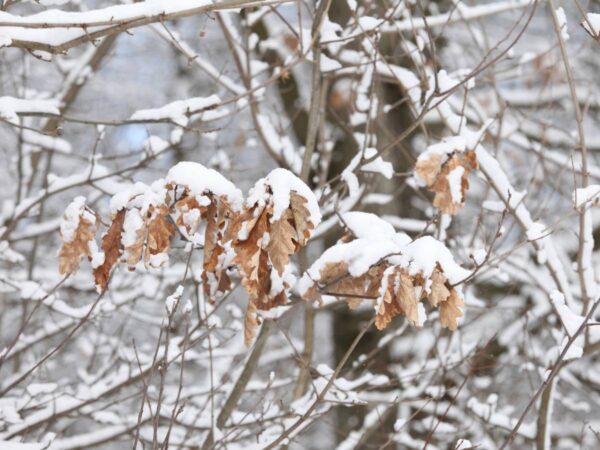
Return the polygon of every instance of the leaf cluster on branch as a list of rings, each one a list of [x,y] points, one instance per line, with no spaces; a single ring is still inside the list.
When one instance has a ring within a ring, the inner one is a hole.
[[[297,283],[289,259],[306,245],[321,218],[317,200],[311,190],[297,177],[285,169],[276,169],[256,183],[244,201],[240,191],[219,173],[196,163],[182,162],[171,168],[166,177],[149,186],[140,182],[112,197],[110,202],[111,222],[101,241],[101,251],[96,246],[96,215],[87,208],[82,197],[78,197],[67,207],[61,228],[63,240],[59,264],[60,272],[65,275],[75,272],[84,256],[92,261],[94,278],[99,293],[107,290],[112,269],[122,262],[132,271],[140,261],[147,267],[156,268],[166,263],[173,238],[178,233],[191,244],[204,247],[204,258],[201,276],[204,294],[212,301],[233,289],[230,274],[236,270],[249,297],[245,321],[245,342],[250,344],[260,323],[259,313],[287,303],[290,289]],[[346,218],[358,226],[359,230],[350,230],[339,243],[326,251],[305,274],[299,286],[305,300],[321,299],[320,286],[327,286],[327,294],[345,297],[354,307],[361,298],[372,298],[375,306],[377,327],[382,330],[396,316],[406,316],[410,323],[421,327],[425,316],[421,300],[426,298],[432,307],[439,307],[442,326],[455,331],[463,302],[459,293],[450,283],[448,276],[455,281],[465,276],[466,271],[456,264],[445,246],[431,237],[423,237],[413,241],[404,233],[396,233],[390,225],[373,215],[365,213],[348,213]],[[351,266],[358,259],[363,259],[359,272]],[[379,228],[379,233],[370,233],[374,226]]]
[[[158,180],[150,186],[138,182],[129,190],[116,194],[111,200],[111,223],[103,235],[100,251],[95,243],[96,217],[85,205],[83,197],[78,197],[67,207],[61,228],[63,243],[59,255],[59,271],[65,275],[78,271],[81,260],[86,257],[91,261],[98,261],[93,270],[96,286],[99,292],[107,290],[112,269],[120,263],[127,264],[132,271],[140,261],[147,267],[158,268],[166,262],[173,238],[178,230],[185,240],[204,249],[203,270],[201,276],[205,295],[212,301],[231,290],[232,285],[229,273],[234,267],[239,269],[243,285],[250,297],[246,321],[246,342],[250,343],[258,323],[257,310],[266,310],[287,303],[288,293],[295,280],[289,263],[290,257],[306,244],[320,218],[317,202],[309,188],[294,175],[285,169],[275,169],[266,177],[258,181],[244,203],[241,193],[232,183],[217,172],[196,163],[182,162],[172,168],[165,179]]]

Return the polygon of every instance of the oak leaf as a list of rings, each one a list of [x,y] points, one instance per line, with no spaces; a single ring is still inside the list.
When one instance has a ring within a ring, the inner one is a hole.
[[[145,261],[152,266],[160,266],[164,260],[158,258],[158,262],[152,258],[158,255],[166,255],[170,244],[170,239],[175,232],[175,228],[170,220],[169,215],[170,211],[166,205],[160,205],[157,209],[155,217],[148,222],[147,229],[147,242],[145,255]]]
[[[314,229],[314,224],[308,219],[310,215],[309,211],[306,207],[307,200],[302,196],[293,191],[290,193],[290,210],[292,212],[295,230],[297,234],[297,241],[299,246],[301,247],[306,245],[307,241],[311,234],[311,230]]]
[[[123,251],[123,258],[126,264],[133,270],[142,257],[144,246],[146,230],[146,223],[138,208],[128,210],[126,212],[123,226],[124,230],[131,229],[129,232],[124,232],[122,237]]]
[[[201,218],[205,215],[207,208],[200,205],[197,199],[193,196],[188,196],[187,194],[175,203],[174,207],[176,214],[176,218],[175,222],[177,226],[185,229],[188,235],[193,235],[197,230],[199,226]]]
[[[253,302],[249,302],[247,306],[246,313],[244,319],[244,342],[247,347],[251,345],[253,340],[257,333],[258,328],[260,325],[260,321],[258,317],[256,307]]]
[[[102,293],[106,290],[110,276],[111,269],[118,261],[122,252],[121,240],[122,240],[123,225],[125,217],[125,209],[121,209],[115,216],[109,228],[102,238],[102,243],[101,247],[104,253],[104,260],[103,264],[95,268],[93,272],[96,284]]]
[[[460,308],[465,304],[458,294],[455,289],[452,289],[449,298],[440,304],[440,321],[443,328],[447,328],[451,331],[454,331],[458,328],[457,319],[463,316],[463,312]]]
[[[59,270],[60,274],[64,275],[76,272],[79,268],[81,259],[85,256],[91,257],[90,246],[90,241],[94,239],[96,228],[95,224],[85,218],[86,217],[80,216],[78,224],[72,239],[68,241],[63,240],[61,248],[59,252]]]
[[[468,180],[468,176],[470,172],[477,168],[477,164],[475,152],[471,151],[457,152],[450,154],[447,160],[442,164],[441,160],[442,156],[437,153],[433,153],[426,158],[418,161],[415,168],[416,175],[424,181],[430,191],[435,193],[433,205],[441,210],[442,213],[453,215],[457,214],[459,210],[464,204],[465,194],[469,186]]]
[[[261,271],[259,269],[260,264],[267,264],[265,258],[261,258],[263,238],[267,231],[268,223],[268,217],[265,207],[262,211],[258,210],[256,217],[251,210],[245,214],[253,218],[246,223],[251,226],[246,239],[234,239],[232,245],[236,253],[235,262],[240,266],[243,276],[242,284],[244,285],[251,298],[258,298],[267,281],[264,279],[259,279],[260,275],[264,276],[265,268]]]
[[[416,164],[415,168],[415,172],[418,177],[424,181],[427,186],[433,185],[437,178],[441,170],[442,162],[441,155],[437,153],[432,153],[428,158],[424,159],[419,159]]]
[[[223,234],[226,228],[227,222],[232,214],[231,208],[225,199],[219,198],[217,205],[213,199],[210,205],[206,209],[204,215],[207,221],[205,230],[204,247],[204,256],[202,277],[204,294],[209,298],[209,301],[213,302],[215,297],[218,293],[224,293],[231,289],[231,282],[226,272],[226,267],[223,267],[222,256],[225,252],[223,244]]]
[[[282,275],[289,260],[291,255],[295,253],[297,247],[294,239],[296,238],[296,231],[292,225],[293,215],[291,209],[285,210],[280,219],[271,224],[269,242],[267,248],[271,263],[281,276]]]
[[[378,330],[384,330],[394,317],[402,314],[403,311],[399,303],[394,299],[393,292],[388,285],[388,289],[384,293],[376,313],[375,325]],[[394,277],[391,273],[390,277]]]
[[[430,292],[428,296],[428,301],[432,307],[437,307],[441,303],[445,301],[450,295],[450,290],[446,286],[446,278],[438,268],[435,268],[430,278],[431,282]]]
[[[418,313],[417,300],[412,279],[406,271],[400,268],[399,275],[399,283],[397,283],[398,288],[396,294],[396,298],[399,304],[407,318],[413,325],[418,323]]]

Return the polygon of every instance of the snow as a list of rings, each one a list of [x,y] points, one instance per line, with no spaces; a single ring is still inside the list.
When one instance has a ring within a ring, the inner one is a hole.
[[[295,173],[300,173],[302,165],[302,160],[289,137],[280,134],[276,130],[270,118],[264,114],[257,114],[256,119],[262,135],[270,149],[283,159],[289,168]]]
[[[441,266],[445,276],[451,284],[458,283],[470,275],[470,271],[462,268],[455,261],[449,249],[441,242],[430,236],[425,236],[416,239],[405,247],[403,253],[410,261],[410,272],[415,274],[420,273],[426,277],[430,277],[437,263]]]
[[[136,111],[130,118],[130,120],[143,122],[150,121],[155,121],[168,120],[183,127],[187,126],[190,116],[207,109],[215,107],[221,103],[221,99],[216,95],[212,95],[208,97],[199,97],[176,101],[170,103],[162,107],[154,109],[148,109]]]
[[[343,224],[350,230],[355,237],[360,238],[368,238],[372,235],[376,235],[382,238],[392,238],[397,233],[391,224],[380,218],[375,214],[363,212],[347,212],[341,214]]]
[[[427,222],[423,220],[408,218],[402,218],[397,216],[387,215],[382,215],[382,219],[383,219],[391,224],[398,230],[409,232],[413,232],[420,233],[424,231],[427,226]]]
[[[59,46],[122,22],[141,22],[149,17],[163,16],[165,20],[172,18],[195,14],[211,9],[214,4],[211,0],[148,0],[134,4],[117,5],[88,11],[73,12],[51,9],[35,14],[27,16],[19,16],[6,12],[0,12],[0,22],[2,26],[0,34],[1,39],[11,39],[15,41],[26,41],[43,45]],[[38,25],[32,28],[26,25]],[[217,9],[227,9],[225,6]]]
[[[424,278],[429,278],[439,263],[448,281],[453,284],[460,282],[469,276],[470,272],[457,264],[452,255],[444,244],[430,236],[424,236],[413,241],[404,233],[388,234],[390,225],[373,215],[368,215],[357,220],[351,216],[351,222],[358,225],[358,232],[362,237],[346,243],[339,243],[327,249],[311,266],[302,277],[297,286],[302,296],[320,279],[321,270],[329,263],[344,263],[347,267],[348,273],[353,277],[361,276],[368,271],[370,267],[386,259],[392,264],[407,268],[411,275],[421,274]],[[372,229],[385,229],[385,235],[366,231],[367,222],[371,223]],[[424,314],[419,321],[425,321]]]
[[[549,235],[550,231],[545,225],[539,222],[536,222],[531,224],[526,233],[528,240],[532,241],[539,240],[543,238],[548,235]]]
[[[473,252],[472,256],[476,264],[481,265],[485,261],[488,252],[484,249],[477,249],[477,250]]]
[[[382,156],[379,156],[370,162],[365,164],[361,167],[361,171],[367,172],[378,173],[385,177],[385,178],[390,179],[393,177],[394,171],[393,167],[391,163],[383,160]],[[369,159],[377,154],[377,150],[374,148],[366,148],[364,155],[365,159]]]
[[[26,388],[27,393],[31,396],[36,396],[40,394],[48,394],[54,392],[59,386],[55,383],[30,383]]]
[[[96,217],[91,213],[85,209],[85,203],[86,199],[82,196],[78,196],[69,204],[65,210],[64,216],[60,226],[60,230],[63,242],[68,243],[74,240],[76,231],[79,225],[80,219],[81,217],[92,225],[96,224]]]
[[[165,252],[166,253],[160,253],[151,255],[149,258],[148,262],[149,266],[154,268],[158,268],[166,264],[169,259],[169,255]]]
[[[430,159],[432,155],[437,155],[441,156],[440,163],[444,164],[450,154],[454,152],[461,152],[467,150],[467,143],[465,137],[461,136],[453,136],[445,138],[439,142],[428,146],[426,150],[419,154],[417,161],[426,161]],[[460,177],[462,177],[463,172],[458,171],[459,167],[464,171],[464,168],[459,166],[452,171],[451,173],[457,171],[452,177],[448,176],[450,183],[452,198],[457,203],[462,203],[461,183],[459,181]],[[414,178],[418,181],[419,185],[426,185],[425,180],[421,179],[416,172]]]
[[[561,34],[563,40],[566,41],[570,38],[568,31],[567,19],[563,8],[559,6],[555,11],[556,16]]]
[[[320,57],[320,68],[323,73],[335,71],[342,68],[341,64],[335,60],[330,58],[323,54],[321,54]]]
[[[127,207],[128,208],[138,208],[141,214],[145,215],[148,211],[150,207],[162,204],[165,198],[164,194],[165,193],[156,188],[161,184],[159,183],[153,186],[149,186],[140,182],[136,182],[136,183],[116,194],[110,199],[110,210],[112,215]]]
[[[570,345],[563,357],[563,361],[567,361],[577,359],[582,357],[583,353],[583,340],[580,336],[575,342]],[[559,348],[559,353],[563,352],[567,346],[569,342],[569,337],[565,336]]]
[[[0,448],[3,450],[43,450],[49,448],[47,443],[22,443],[11,441],[6,441],[2,440],[0,443]]]
[[[253,188],[250,189],[246,202],[249,207],[265,205],[271,198],[273,205],[273,212],[272,221],[280,220],[282,214],[290,205],[290,196],[291,192],[295,192],[307,200],[305,206],[309,212],[309,219],[315,228],[321,222],[321,214],[317,199],[311,189],[298,177],[288,170],[281,168],[277,168],[272,171],[265,177],[257,181]]]
[[[600,185],[594,184],[583,188],[576,189],[573,194],[573,202],[576,209],[579,209],[583,206],[588,203],[596,202],[600,196]]]
[[[569,336],[573,336],[584,322],[585,321],[585,317],[575,314],[566,304],[564,295],[557,290],[553,290],[550,295],[551,300],[556,310],[563,325]]]
[[[382,259],[400,251],[409,240],[407,235],[396,234],[392,239],[363,238],[346,243],[337,244],[327,249],[311,266],[305,273],[299,282],[299,290],[302,295],[314,285],[314,281],[320,280],[320,273],[327,263],[336,263],[341,262],[345,263],[351,276],[357,277],[367,272],[370,267],[378,262]]]
[[[38,113],[60,115],[59,104],[57,100],[45,100],[21,99],[8,96],[4,96],[0,98],[0,117],[7,120],[12,123],[18,124],[19,120],[18,113]],[[0,12],[0,20],[2,20],[2,15],[7,13]],[[0,39],[3,37],[0,33]]]
[[[543,255],[543,261],[553,273],[553,277],[559,288],[566,296],[566,302],[572,307],[575,303],[569,288],[569,284],[565,270],[554,246],[551,234],[535,240],[531,237],[540,237],[540,224],[533,221],[530,213],[522,201],[524,194],[515,190],[504,171],[496,159],[490,155],[480,143],[475,150],[479,167],[503,202],[510,206],[514,215],[530,239],[537,250],[539,255]]]
[[[506,414],[496,411],[496,404],[494,403],[481,402],[477,398],[473,397],[466,403],[473,413],[492,425],[500,427],[508,430],[512,430],[518,419],[510,417]],[[517,433],[530,439],[534,439],[536,435],[536,427],[535,423],[523,423],[518,430]]]
[[[171,147],[171,143],[165,140],[158,136],[152,136],[148,137],[143,143],[143,147],[147,153],[143,157],[151,156],[155,157],[166,150]]]
[[[462,177],[464,173],[464,166],[458,166],[448,173],[447,179],[449,183],[450,191],[453,202],[458,204],[462,203],[463,199],[462,188]]]
[[[178,285],[176,289],[173,294],[169,295],[165,301],[165,307],[167,311],[168,315],[172,315],[176,308],[183,294],[184,288],[182,285]]]
[[[65,154],[71,153],[71,144],[67,141],[63,139],[46,135],[30,130],[24,129],[22,132],[22,138],[27,144]]]
[[[454,450],[465,450],[470,449],[474,447],[476,448],[478,446],[474,446],[468,439],[459,439],[456,444],[456,446]]]
[[[190,194],[196,196],[201,196],[208,193],[211,193],[217,196],[222,196],[226,197],[232,207],[237,210],[241,207],[243,198],[240,190],[230,181],[218,172],[195,162],[184,161],[177,164],[170,169],[166,177],[166,182],[185,186],[190,190]]]
[[[586,17],[582,22],[583,27],[591,34],[594,36],[600,36],[600,13],[588,13]]]
[[[123,247],[128,247],[132,246],[137,242],[138,238],[138,232],[144,224],[144,220],[141,213],[139,209],[134,208],[126,210],[123,226],[122,241]],[[125,259],[128,256],[124,255]]]
[[[497,1],[480,5],[476,4],[472,6],[461,2],[456,4],[456,7],[450,8],[450,12],[434,15],[429,15],[425,21],[422,17],[411,17],[390,23],[385,23],[381,28],[381,33],[396,33],[402,31],[410,31],[428,28],[439,27],[443,27],[458,21],[467,21],[494,15],[504,12],[520,9],[531,5],[532,0],[507,0],[503,1]]]
[[[13,41],[12,40],[10,37],[0,35],[0,48],[7,47],[11,46]]]
[[[38,301],[43,299],[47,296],[47,292],[36,282],[32,281],[23,281],[20,286],[21,290],[20,295],[22,299],[29,299]]]
[[[501,201],[499,201],[487,200],[483,202],[482,207],[487,210],[492,212],[501,213],[506,209],[506,208],[505,204]]]
[[[343,171],[341,175],[342,179],[346,182],[351,197],[357,197],[360,192],[360,187],[358,179],[355,173],[356,169],[360,167],[360,170],[366,172],[378,173],[389,179],[393,178],[394,170],[392,164],[383,160],[381,156],[374,157],[379,154],[376,148],[368,147],[362,152],[357,153],[348,165]],[[368,160],[374,158],[373,160],[361,166],[360,165],[363,160]]]

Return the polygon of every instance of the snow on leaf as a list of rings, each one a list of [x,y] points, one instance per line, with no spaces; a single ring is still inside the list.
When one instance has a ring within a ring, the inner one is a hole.
[[[456,148],[456,142],[450,141],[432,146],[420,156],[415,167],[415,174],[418,180],[424,183],[431,192],[435,193],[433,204],[446,214],[455,215],[464,203],[465,193],[469,186],[467,177],[471,171],[478,167],[474,151],[461,151],[461,147]]]
[[[186,230],[188,236],[192,236],[198,229],[202,216],[206,213],[207,205],[200,205],[197,198],[193,196],[186,195],[176,202],[174,206],[176,217],[175,222],[177,226]]]
[[[242,275],[242,283],[250,297],[249,301],[259,310],[266,310],[287,303],[287,292],[295,281],[289,269],[289,258],[306,244],[321,217],[317,202],[311,190],[303,182],[290,172],[284,169],[275,169],[266,177],[258,181],[250,191],[244,211],[232,219],[226,232],[224,241],[231,241],[231,246],[235,252],[234,262],[239,265]]]
[[[409,237],[401,233],[390,235],[391,231],[384,226],[385,222],[375,216],[364,213],[353,213],[349,217],[359,236],[353,240],[343,240],[325,251],[304,274],[298,285],[299,291],[303,298],[309,301],[320,300],[322,294],[351,298],[354,303],[362,298],[373,300],[376,314],[376,326],[382,330],[395,316],[404,315],[415,326],[421,327],[425,318],[425,310],[419,301],[427,296],[430,306],[444,308],[440,315],[442,326],[456,330],[456,318],[461,316],[463,303],[458,289],[448,283],[458,283],[470,273],[455,263],[448,249],[440,242],[426,235],[411,242]],[[365,233],[361,227],[369,221],[381,224],[382,233]]]
[[[431,276],[431,284],[430,293],[428,297],[428,301],[432,307],[437,307],[441,303],[446,301],[450,295],[450,290],[446,286],[446,279],[442,273],[436,268]]]
[[[242,193],[234,184],[218,172],[212,169],[207,168],[198,163],[187,161],[183,161],[178,163],[169,170],[165,181],[174,185],[178,185],[186,187],[189,191],[189,195],[196,196],[211,193],[218,197],[225,197],[231,205],[233,209],[237,210],[241,207],[242,201]]]
[[[168,257],[167,253],[170,243],[170,239],[175,232],[175,228],[169,218],[169,211],[166,205],[162,205],[157,209],[155,217],[148,222],[147,231],[147,244],[145,256],[145,262],[154,267],[158,267],[162,265]]]
[[[137,208],[127,210],[124,218],[122,239],[123,251],[123,258],[130,268],[134,268],[136,264],[140,261],[143,253],[143,248],[145,237],[146,224],[140,212]]]
[[[76,197],[66,209],[63,219],[60,226],[60,230],[62,241],[62,246],[59,252],[59,272],[64,275],[76,272],[79,268],[81,258],[86,256],[91,258],[95,244],[94,237],[97,229],[95,215],[90,212],[86,209],[84,197]]]

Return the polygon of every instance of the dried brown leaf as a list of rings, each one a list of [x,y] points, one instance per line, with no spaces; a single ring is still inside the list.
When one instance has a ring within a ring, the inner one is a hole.
[[[448,298],[448,299],[440,304],[440,321],[443,328],[447,328],[452,331],[456,330],[458,325],[456,320],[464,315],[460,308],[465,304],[458,294],[455,289],[452,289]]]
[[[416,174],[425,181],[430,191],[435,193],[433,205],[441,210],[445,214],[455,215],[463,205],[466,191],[469,185],[468,180],[468,176],[471,171],[477,168],[476,154],[472,151],[458,152],[451,155],[443,165],[440,164],[441,158],[440,154],[432,154],[428,159],[419,161],[415,168]],[[460,181],[461,197],[459,201],[453,197],[448,175],[458,167],[462,167],[463,170]]]
[[[260,322],[257,313],[256,307],[253,302],[248,302],[248,303],[244,320],[244,342],[247,347],[251,345],[257,333],[258,327],[260,326]]]
[[[441,155],[436,153],[432,153],[428,158],[417,161],[415,168],[415,174],[425,182],[427,186],[431,186],[436,180],[441,170],[442,163],[441,162]]]
[[[73,239],[68,242],[63,242],[59,254],[59,270],[60,274],[64,275],[76,272],[79,268],[81,259],[85,256],[90,257],[91,255],[89,246],[89,242],[94,239],[96,231],[96,226],[82,216],[80,216],[78,225],[75,231]]]
[[[247,291],[252,298],[258,298],[261,294],[261,289],[267,280],[260,280],[259,276],[265,272],[265,268],[261,271],[258,270],[261,263],[261,253],[265,253],[262,248],[263,237],[268,228],[268,215],[265,207],[258,215],[254,215],[253,210],[249,210],[244,215],[251,218],[246,222],[236,222],[243,226],[249,231],[247,238],[242,240],[237,238],[233,240],[232,245],[236,253],[235,261],[240,267],[242,272],[243,278],[242,282]],[[267,262],[263,257],[262,259],[263,267]]]
[[[110,273],[113,267],[118,261],[121,255],[122,251],[121,241],[125,216],[125,210],[121,209],[115,216],[109,228],[102,238],[102,243],[101,247],[104,253],[104,260],[103,264],[95,268],[93,272],[96,284],[102,292],[107,289]]]
[[[298,246],[301,247],[305,246],[310,235],[310,230],[314,229],[314,224],[308,219],[310,216],[309,210],[305,206],[307,200],[302,196],[295,192],[291,192],[290,199],[290,209],[292,213],[297,237]]]
[[[216,206],[213,201],[208,207],[205,213],[207,224],[205,231],[203,272],[202,276],[204,293],[212,303],[216,294],[227,292],[231,286],[230,280],[220,262],[220,256],[226,251],[222,245],[223,239],[223,233],[226,226],[226,222],[231,212],[229,205],[222,198]]]
[[[184,227],[189,236],[190,235],[194,234],[198,229],[201,219],[206,213],[207,208],[200,205],[195,197],[191,196],[185,196],[175,203],[174,208],[176,212],[176,220],[175,222],[178,227]]]
[[[399,276],[400,280],[396,297],[399,304],[407,318],[412,324],[416,324],[418,321],[418,312],[416,295],[412,279],[405,270],[399,269]]]
[[[151,257],[160,254],[167,253],[170,243],[171,238],[175,232],[175,228],[169,218],[170,211],[166,205],[160,205],[156,215],[147,225],[147,242],[145,256],[145,261],[151,263]]]
[[[440,303],[445,301],[450,296],[450,292],[446,285],[447,280],[440,270],[436,268],[433,272],[431,276],[431,284],[430,293],[428,296],[428,301],[432,307],[437,307]]]
[[[143,252],[146,230],[146,225],[143,221],[141,225],[135,232],[135,239],[132,243],[127,245],[123,242],[124,245],[123,256],[126,263],[130,267],[130,271],[134,269],[136,265],[141,259]],[[138,209],[127,210],[125,217],[125,222],[127,222],[129,214],[136,214],[140,217],[135,219],[141,220],[141,215]]]
[[[383,298],[379,305],[376,316],[375,325],[378,330],[384,330],[394,317],[402,314],[403,311],[398,302],[394,299],[393,286],[393,273],[388,276],[392,278],[391,283],[388,284],[388,288],[383,295]]]
[[[289,260],[291,255],[295,254],[296,248],[295,240],[296,236],[296,232],[291,222],[293,219],[291,209],[285,210],[280,219],[270,224],[270,235],[267,250],[272,264],[279,274],[282,275]]]

